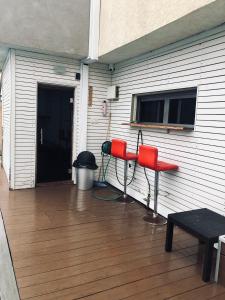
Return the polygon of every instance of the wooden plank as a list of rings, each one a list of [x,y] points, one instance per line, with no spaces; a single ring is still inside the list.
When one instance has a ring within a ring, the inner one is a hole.
[[[131,127],[144,128],[153,128],[157,129],[174,130],[182,131],[186,129],[188,129],[182,126],[178,126],[162,125],[147,124],[133,123],[123,123],[120,125],[127,125]]]
[[[225,293],[225,288],[220,285],[214,285],[210,284],[199,288],[194,288],[194,289],[170,298],[168,299],[175,300],[187,300],[195,298],[199,300],[204,300],[211,299],[215,297],[218,299],[220,298],[217,298],[220,294]]]
[[[195,281],[194,285],[199,287],[202,283],[199,265],[199,250],[198,241],[180,229],[175,228],[174,249],[172,253],[165,253],[164,249],[165,235],[165,227],[159,227],[154,229],[142,220],[145,210],[136,203],[125,206],[115,202],[105,202],[94,200],[90,192],[79,191],[72,185],[64,185],[56,187],[41,187],[35,189],[5,193],[4,175],[0,172],[0,206],[3,212],[11,251],[19,287],[21,299],[34,299],[38,300],[57,299],[69,300],[81,298],[91,300],[120,299],[133,296],[137,300],[141,300],[144,294],[155,295],[156,288],[160,291],[162,296],[174,296],[178,293],[185,293],[192,289],[192,277]],[[174,286],[178,280],[183,283],[178,288]]]

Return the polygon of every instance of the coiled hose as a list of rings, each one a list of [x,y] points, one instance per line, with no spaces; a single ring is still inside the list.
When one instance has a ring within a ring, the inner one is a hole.
[[[122,194],[122,193],[117,190],[110,188],[110,192],[111,190],[113,194],[101,196],[96,192],[99,192],[99,189],[94,189],[93,194],[94,198],[101,200],[110,201],[114,201],[120,198]],[[109,155],[105,155],[102,151],[101,155],[102,157],[102,181],[106,182],[106,177],[108,168],[111,160],[111,155],[106,163],[106,167],[104,169],[104,157],[108,156]],[[147,172],[145,167],[144,169],[144,173],[147,181],[148,187],[147,206],[148,207],[149,207],[150,201],[151,191],[151,187],[149,179],[147,175]],[[139,143],[143,144],[143,135],[142,130],[139,130],[136,145],[136,155],[138,155]],[[135,174],[137,165],[137,161],[135,161],[133,172],[131,179],[128,183],[127,186],[129,186],[133,181],[135,177]],[[115,160],[115,169],[116,177],[120,185],[125,186],[124,185],[120,180],[118,175],[117,160],[116,158]]]

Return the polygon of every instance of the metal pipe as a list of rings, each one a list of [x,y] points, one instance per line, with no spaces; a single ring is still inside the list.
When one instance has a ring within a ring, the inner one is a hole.
[[[158,213],[158,192],[159,176],[159,172],[157,171],[155,171],[154,189],[154,214],[157,215]]]
[[[126,198],[127,198],[127,178],[128,166],[128,162],[126,159],[124,162],[124,193],[123,197]]]
[[[42,146],[43,144],[43,129],[41,127],[40,134],[40,142]]]

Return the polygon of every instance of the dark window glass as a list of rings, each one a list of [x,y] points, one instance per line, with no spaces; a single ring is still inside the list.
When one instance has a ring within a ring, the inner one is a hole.
[[[178,124],[183,124],[192,125],[194,124],[195,116],[196,99],[194,98],[186,98],[184,99],[170,99],[169,112],[169,116],[168,121],[169,123]]]
[[[194,125],[195,117],[196,99],[192,98],[193,99],[186,99],[182,101],[180,117],[180,124],[187,124]]]
[[[178,121],[178,114],[179,100],[175,99],[174,100],[170,100],[169,112],[169,116],[168,121],[170,123],[176,124]]]
[[[164,101],[162,100],[151,100],[147,101],[145,100],[141,100],[139,104],[139,114],[138,112],[139,118],[139,122],[146,122],[159,123],[163,123],[164,107]]]
[[[165,92],[151,94],[141,95],[137,96],[137,102],[133,102],[137,105],[132,107],[136,109],[134,112],[136,114],[135,121],[141,123],[154,123],[169,124],[190,125],[194,125],[195,118],[196,100],[197,88],[192,88],[194,89],[189,89],[177,91]]]

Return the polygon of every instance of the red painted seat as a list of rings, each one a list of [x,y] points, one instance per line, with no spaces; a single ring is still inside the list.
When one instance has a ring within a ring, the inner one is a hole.
[[[126,141],[125,141],[118,139],[112,139],[111,154],[113,156],[117,158],[128,161],[129,160],[137,160],[138,157],[139,156],[134,153],[128,152],[126,152],[127,145]]]
[[[178,168],[178,166],[174,164],[169,163],[161,161],[158,161],[157,163],[156,170],[159,171],[164,171],[177,170]]]
[[[153,214],[148,213],[148,215],[144,217],[144,220],[154,225],[162,225],[166,223],[166,220],[162,217],[158,215],[158,194],[159,176],[159,172],[162,171],[166,171],[177,170],[178,166],[177,165],[161,161],[158,161],[158,149],[154,147],[144,145],[140,145],[139,147],[139,151],[138,160],[139,165],[145,168],[148,168],[155,171],[154,195],[154,209]],[[150,198],[148,198],[148,202],[147,205],[149,209],[149,206]]]
[[[123,183],[124,188],[124,192],[122,197],[120,200],[120,202],[126,203],[133,202],[133,200],[129,199],[128,195],[127,194],[127,181],[128,165],[128,161],[137,161],[138,157],[135,153],[127,152],[127,142],[120,139],[112,139],[111,150],[111,155],[116,158],[116,161],[118,158],[124,160],[124,185]],[[117,165],[115,165],[116,171],[117,169]]]
[[[155,171],[166,171],[179,169],[177,165],[161,161],[158,161],[158,149],[154,147],[144,145],[140,145],[139,148],[138,163],[143,167],[145,167],[151,169]]]

